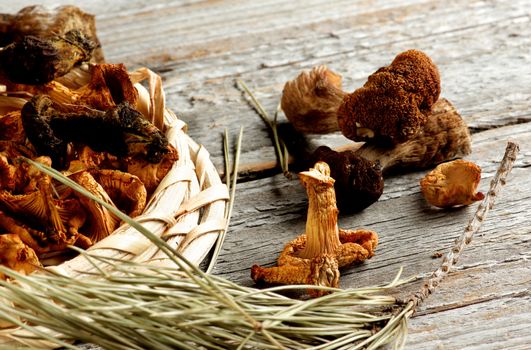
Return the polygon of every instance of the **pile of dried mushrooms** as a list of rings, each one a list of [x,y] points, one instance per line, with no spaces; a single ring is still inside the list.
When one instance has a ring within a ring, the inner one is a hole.
[[[86,248],[112,233],[120,224],[120,220],[103,207],[50,178],[25,162],[23,158],[29,158],[57,169],[95,195],[133,217],[142,213],[148,198],[178,158],[177,150],[169,144],[163,132],[147,120],[145,102],[140,97],[142,86],[135,84],[124,65],[105,63],[95,31],[94,17],[72,6],[62,6],[50,12],[38,6],[23,8],[17,15],[0,15],[0,193],[0,263],[23,273],[30,273],[48,259],[65,254],[72,245]]]

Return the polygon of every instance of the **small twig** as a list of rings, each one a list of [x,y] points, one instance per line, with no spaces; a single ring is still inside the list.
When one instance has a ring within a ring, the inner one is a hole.
[[[455,241],[451,250],[446,254],[440,267],[432,273],[431,277],[426,282],[421,289],[414,294],[408,302],[407,308],[413,311],[432,293],[457,262],[466,245],[470,243],[474,235],[479,231],[484,220],[488,212],[493,206],[496,198],[502,186],[505,185],[507,176],[511,171],[520,147],[516,143],[509,141],[506,148],[504,156],[496,173],[490,184],[490,188],[484,199],[478,207],[476,212],[469,222],[464,231]]]
[[[232,177],[230,173],[229,148],[228,134],[227,129],[225,129],[224,138],[224,150],[226,183],[230,193],[229,200],[225,216],[226,223],[224,230],[220,234],[216,243],[213,254],[206,271],[207,274],[211,272],[220,254],[222,246],[224,242],[230,221],[231,216],[234,203],[236,186],[238,175],[238,170],[241,146],[243,134],[243,127],[240,127],[239,133],[235,150],[236,150],[232,173]]]
[[[276,154],[278,159],[278,162],[284,175],[288,178],[291,178],[291,173],[289,172],[288,165],[289,155],[287,147],[284,141],[280,137],[278,133],[277,122],[278,113],[281,109],[279,104],[275,113],[273,120],[272,120],[261,104],[243,81],[237,78],[237,83],[250,98],[253,106],[255,110],[266,124],[271,131]]]

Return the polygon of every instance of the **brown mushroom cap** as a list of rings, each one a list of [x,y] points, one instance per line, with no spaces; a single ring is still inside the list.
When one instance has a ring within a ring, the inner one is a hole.
[[[310,157],[312,162],[323,161],[330,165],[331,177],[335,179],[334,185],[337,199],[337,205],[341,213],[348,213],[359,212],[377,201],[383,192],[384,184],[381,167],[376,163],[359,156],[355,152],[351,151],[337,152],[326,146],[319,146]]]
[[[421,51],[409,50],[398,55],[389,66],[381,68],[371,75],[363,87],[345,96],[338,110],[338,124],[343,134],[350,139],[357,141],[366,141],[370,139],[383,140],[395,144],[403,142],[415,135],[428,119],[426,115],[437,100],[440,93],[440,76],[437,68],[428,56]]]

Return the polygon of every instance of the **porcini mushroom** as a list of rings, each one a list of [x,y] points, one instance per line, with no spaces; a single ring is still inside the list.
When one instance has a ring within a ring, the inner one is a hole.
[[[71,30],[63,35],[45,38],[29,35],[25,36],[18,41],[13,42],[0,51],[0,69],[10,82],[22,84],[43,84],[48,82],[67,73],[76,65],[81,62],[90,60],[93,51],[95,47],[94,43],[87,38],[83,33],[77,30]]]
[[[0,46],[5,46],[13,42],[21,40],[25,36],[30,35],[42,38],[48,38],[54,36],[63,36],[68,32],[72,30],[79,30],[95,44],[95,49],[93,57],[94,62],[103,62],[104,60],[102,49],[96,34],[96,29],[95,16],[84,12],[78,7],[69,5],[50,8],[39,5],[31,5],[23,8],[15,14],[0,14]]]
[[[379,163],[384,173],[394,169],[420,169],[449,160],[465,156],[471,153],[471,140],[468,126],[452,104],[447,100],[442,98],[435,103],[427,117],[427,121],[415,136],[404,142],[393,146],[387,146],[374,143],[366,143],[355,152],[358,156]]]
[[[420,183],[422,194],[429,203],[440,208],[444,208],[461,205],[469,205],[484,198],[484,194],[476,191],[481,178],[481,168],[477,165],[471,162],[463,160],[455,160],[450,162],[440,164],[423,178],[421,179]]]
[[[338,210],[336,206],[335,192],[333,186],[334,180],[330,175],[330,170],[326,162],[317,162],[313,168],[299,174],[302,184],[306,187],[309,203],[305,233],[287,244],[280,255],[276,267],[266,268],[254,265],[251,270],[251,277],[256,282],[292,284],[309,284],[337,288],[339,284],[339,268],[357,262],[361,262],[373,256],[379,239],[375,232],[366,230],[343,230],[338,228],[337,221]],[[327,293],[321,290],[310,290],[310,295],[317,296]]]
[[[346,137],[355,141],[374,141],[395,144],[403,142],[414,136],[426,120],[426,116],[440,95],[440,77],[437,67],[426,54],[417,50],[409,50],[399,54],[389,66],[380,68],[370,76],[364,86],[349,94],[343,91],[341,85],[341,76],[323,66],[314,67],[310,72],[303,72],[295,79],[285,84],[281,100],[281,106],[287,118],[300,133],[326,133],[340,130]]]
[[[440,95],[440,76],[437,68],[430,58],[422,52],[417,50],[409,50],[399,54],[389,66],[380,68],[370,76],[364,86],[345,96],[338,110],[338,124],[341,131],[346,137],[355,141],[363,141],[372,140],[395,144],[403,142],[414,136],[420,130],[427,120],[427,114]]]
[[[126,102],[106,111],[101,111],[88,108],[81,108],[79,112],[65,112],[46,95],[36,95],[22,108],[22,120],[24,128],[29,140],[40,154],[48,155],[52,158],[54,167],[65,167],[66,151],[69,142],[75,142],[87,145],[96,151],[105,151],[119,157],[140,155],[145,158],[148,162],[157,163],[169,152],[168,140],[162,132],[149,122]]]

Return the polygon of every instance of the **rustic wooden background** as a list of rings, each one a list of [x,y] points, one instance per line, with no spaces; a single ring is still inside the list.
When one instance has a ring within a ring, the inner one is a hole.
[[[244,80],[271,114],[276,109],[284,82],[314,65],[325,64],[343,75],[345,88],[350,91],[362,85],[368,75],[406,49],[417,48],[429,54],[439,67],[442,78],[442,95],[453,102],[473,131],[473,154],[468,158],[484,168],[480,190],[486,190],[509,138],[520,143],[521,153],[507,185],[481,231],[464,253],[457,267],[411,321],[407,349],[531,349],[531,182],[531,2],[527,0],[501,1],[484,0],[292,1],[273,0],[255,1],[198,1],[120,0],[66,1],[46,0],[39,3],[50,5],[73,3],[96,15],[99,36],[108,62],[123,62],[130,68],[146,66],[161,74],[164,79],[168,105],[188,123],[190,135],[209,150],[216,166],[223,170],[221,133],[227,127],[234,139],[240,126],[245,127],[241,169],[246,171],[237,188],[237,197],[229,233],[215,273],[245,285],[252,285],[248,270],[252,264],[272,264],[284,243],[304,230],[306,203],[305,192],[296,179],[289,181],[274,168],[275,158],[268,131],[234,83],[236,78]],[[433,254],[446,251],[462,230],[477,206],[453,210],[437,210],[427,205],[419,193],[418,181],[426,172],[415,172],[386,177],[384,195],[377,203],[359,214],[339,217],[341,226],[346,228],[365,227],[379,232],[381,241],[375,257],[365,264],[345,270],[342,277],[342,287],[355,287],[388,282],[402,266],[406,275],[416,275],[419,279],[396,292],[406,295],[420,286],[421,280],[442,262]],[[14,12],[34,1],[1,1],[0,12]],[[311,140],[316,144],[342,145],[348,142],[338,134]]]

